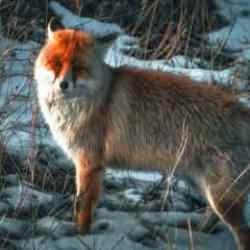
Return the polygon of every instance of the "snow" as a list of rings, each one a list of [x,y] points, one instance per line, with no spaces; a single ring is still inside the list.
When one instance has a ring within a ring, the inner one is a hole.
[[[249,48],[245,50],[244,51],[242,54],[242,59],[248,61],[250,61],[250,48]]]
[[[124,193],[124,194],[127,199],[137,203],[141,201],[142,201],[143,194],[138,191],[138,187],[137,189],[131,188],[127,189]]]
[[[224,46],[229,49],[238,56],[242,57],[244,59],[249,60],[250,56],[249,54],[250,44],[250,0],[215,0],[218,7],[219,13],[226,18],[229,23],[229,25],[220,29],[220,30],[215,31],[208,34],[208,38],[211,43],[219,46]]]
[[[198,63],[201,63],[201,60],[198,58],[192,58],[192,59],[186,56],[178,55],[174,57],[169,59],[167,62],[169,65],[169,66],[183,68],[198,68]]]
[[[246,107],[250,108],[250,98],[247,96],[240,96],[239,98],[240,102],[244,104]]]
[[[225,86],[230,86],[233,82],[234,69],[232,68],[227,69],[219,71],[215,70],[210,70],[195,68],[184,68],[182,65],[186,63],[181,62],[179,67],[178,63],[178,59],[173,58],[168,61],[164,60],[145,60],[139,59],[120,53],[116,46],[117,45],[113,45],[106,55],[105,62],[114,67],[118,67],[123,65],[127,65],[140,68],[158,70],[171,73],[185,75],[196,81],[210,83],[217,82]],[[192,66],[196,66],[193,63]]]
[[[180,57],[173,58],[168,61],[164,60],[143,60],[139,59],[123,54],[119,52],[119,45],[118,49],[115,43],[107,53],[105,60],[105,62],[114,67],[118,67],[123,65],[127,65],[140,68],[147,69],[151,69],[158,70],[171,73],[185,75],[196,81],[205,82],[207,83],[218,82],[226,86],[231,85],[233,80],[233,69],[231,68],[219,71],[215,70],[209,70],[196,68],[186,68],[183,66],[187,63],[188,65],[188,59],[180,61]],[[193,63],[192,67],[196,66]]]
[[[216,0],[216,3],[219,9],[220,14],[225,17],[229,20],[235,19],[237,17],[243,16],[250,13],[250,1],[248,0]]]
[[[128,49],[130,41],[134,41],[130,45],[132,46],[132,50],[134,49],[138,49],[138,46],[136,46],[136,39],[133,40],[132,38],[127,36],[125,37],[122,35],[116,40],[108,51],[105,57],[105,62],[110,65],[114,67],[118,67],[124,65],[146,69],[151,69],[178,74],[183,74],[187,76],[196,81],[203,82],[218,82],[226,86],[230,86],[233,82],[234,69],[232,68],[227,69],[220,71],[213,70],[199,69],[197,65],[200,59],[195,59],[191,60],[190,58],[182,56],[176,56],[168,60],[145,60],[136,58],[123,53],[124,47]]]
[[[107,23],[101,22],[91,18],[82,18],[76,15],[75,15],[61,5],[55,1],[50,1],[49,6],[57,16],[61,18],[61,21],[64,26],[70,28],[76,28],[84,30],[92,34],[96,37],[101,37],[112,34],[117,33],[122,33],[124,32],[119,25],[111,23]]]
[[[230,25],[219,30],[218,31],[212,32],[208,35],[209,37],[210,42],[214,44],[221,44],[226,47],[231,49],[236,52],[240,52],[246,48],[248,48],[249,50],[250,44],[250,19],[245,17],[241,17],[236,19],[235,23],[231,24]]]
[[[35,207],[41,207],[46,208],[51,207],[54,201],[53,198],[54,198],[52,194],[47,193],[36,190],[28,185],[26,184],[21,184],[17,186],[13,186],[5,188],[1,193],[1,197],[3,201],[7,202],[8,205],[14,210],[19,210],[26,211],[30,212],[32,206]]]
[[[34,94],[32,76],[33,66],[32,59],[34,54],[38,47],[38,45],[33,42],[21,43],[1,37],[0,39],[1,43],[0,48],[0,52],[2,56],[1,68],[2,76],[0,88],[0,100],[1,120],[0,129],[2,138],[1,139],[8,150],[22,152],[22,153],[27,152],[30,145],[31,137],[30,138],[31,131],[32,111]]]
[[[162,175],[158,172],[154,172],[134,171],[126,171],[110,169],[110,168],[106,170],[106,174],[109,174],[115,177],[116,178],[133,178],[139,180],[145,180],[143,181],[153,182],[158,181],[162,179]]]

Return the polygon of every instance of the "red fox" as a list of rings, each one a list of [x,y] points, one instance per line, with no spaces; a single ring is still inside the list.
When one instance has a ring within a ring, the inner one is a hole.
[[[108,41],[104,43],[85,32],[71,29],[60,29],[56,31],[49,31],[47,41],[41,50],[35,63],[34,73],[37,84],[38,97],[41,109],[55,139],[74,163],[76,168],[76,192],[75,215],[80,232],[85,233],[90,229],[94,211],[102,189],[102,177],[106,165],[115,167],[124,166],[162,170],[176,168],[192,178],[206,198],[212,209],[219,217],[232,231],[240,250],[246,250],[250,248],[250,229],[247,225],[244,213],[244,205],[250,182],[249,164],[250,160],[250,111],[238,102],[236,97],[230,92],[215,86],[195,82],[188,77],[155,71],[131,68],[126,66],[114,68],[104,63],[103,57]]]

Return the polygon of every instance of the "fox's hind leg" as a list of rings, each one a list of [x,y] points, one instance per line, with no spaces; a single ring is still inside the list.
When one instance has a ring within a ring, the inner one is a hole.
[[[234,237],[239,248],[239,250],[246,250],[250,249],[250,228],[248,228],[244,217],[244,210],[245,200],[243,196],[241,196],[240,192],[229,192],[226,196],[222,198],[223,191],[227,190],[228,186],[220,187],[211,186],[207,185],[205,189],[205,193],[209,203],[213,210],[218,215],[221,220],[227,224],[234,235]]]
[[[250,175],[247,167],[241,171],[237,169],[226,155],[220,154],[210,154],[209,157],[211,157],[209,161],[206,161],[206,165],[204,168],[204,174],[202,175],[203,181],[201,187],[211,207],[221,220],[226,223],[232,232],[236,241],[239,250],[250,250],[250,229],[247,224],[244,212],[247,194],[250,185],[249,181]]]

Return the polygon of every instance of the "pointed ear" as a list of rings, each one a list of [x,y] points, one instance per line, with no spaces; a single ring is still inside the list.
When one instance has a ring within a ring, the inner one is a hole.
[[[47,36],[48,40],[52,40],[54,36],[54,32],[59,29],[64,29],[64,27],[56,18],[52,17],[49,21],[48,23],[47,30]]]
[[[98,38],[96,38],[96,42],[95,43],[96,49],[101,57],[104,59],[106,53],[116,39],[118,37],[119,33],[111,33],[113,34],[108,34],[102,37]]]
[[[48,40],[53,40],[53,33],[52,26],[53,18],[51,18],[48,24],[47,29],[47,36]]]

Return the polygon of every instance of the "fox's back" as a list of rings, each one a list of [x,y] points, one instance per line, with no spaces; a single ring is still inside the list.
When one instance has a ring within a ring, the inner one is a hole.
[[[196,83],[187,77],[147,70],[134,69],[126,67],[122,67],[114,70],[112,93],[110,93],[110,127],[112,128],[108,134],[107,141],[107,150],[112,154],[117,155],[121,154],[120,158],[122,159],[123,152],[131,156],[134,155],[136,163],[140,165],[140,159],[146,159],[149,164],[155,164],[155,159],[159,158],[159,164],[166,162],[167,157],[170,164],[176,160],[176,154],[185,140],[187,145],[185,162],[189,164],[193,157],[208,146],[212,145],[223,152],[230,152],[236,161],[241,161],[244,166],[250,159],[250,131],[249,127],[250,119],[250,113],[248,109],[239,103],[235,96],[229,91],[204,83]],[[117,145],[121,146],[120,150]]]

